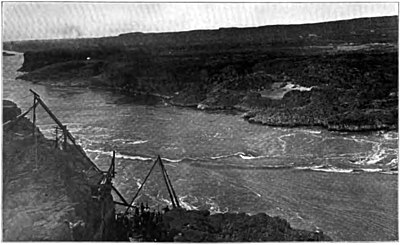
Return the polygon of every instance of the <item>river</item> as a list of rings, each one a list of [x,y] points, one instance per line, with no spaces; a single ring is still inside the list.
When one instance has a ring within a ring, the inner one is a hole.
[[[208,209],[212,212],[244,212],[252,214],[262,212],[287,219],[293,227],[311,230],[320,229],[337,241],[377,241],[398,239],[398,174],[398,132],[377,132],[355,133],[332,132],[319,128],[277,128],[250,124],[234,113],[212,113],[139,99],[131,99],[112,91],[95,89],[46,86],[15,79],[20,73],[16,70],[22,65],[23,55],[17,54],[13,56],[3,56],[3,98],[15,101],[24,112],[34,101],[28,89],[34,89],[68,128],[95,163],[103,169],[108,169],[113,149],[117,152],[115,185],[127,199],[131,199],[158,154],[162,157],[175,190],[183,206],[192,209]],[[147,202],[155,209],[163,207],[169,202],[168,194],[162,180],[160,171],[157,167],[139,196],[138,202]],[[45,136],[53,140],[55,125],[42,109],[38,109],[38,125]]]

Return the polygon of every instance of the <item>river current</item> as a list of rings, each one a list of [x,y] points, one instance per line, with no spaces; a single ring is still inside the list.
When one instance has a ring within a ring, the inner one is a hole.
[[[34,101],[28,89],[34,89],[68,128],[94,162],[103,169],[107,169],[111,160],[112,150],[116,151],[116,172],[115,185],[129,201],[135,193],[158,155],[163,159],[175,190],[183,206],[189,209],[208,209],[212,212],[244,212],[252,214],[262,212],[287,219],[293,227],[310,230],[321,229],[335,240],[349,241],[360,240],[398,240],[397,213],[398,167],[398,133],[393,131],[357,133],[331,132],[320,128],[279,128],[250,124],[236,114],[223,112],[213,113],[186,108],[172,106],[162,102],[130,99],[123,95],[109,91],[96,89],[55,87],[50,85],[41,85],[14,79],[21,73],[16,70],[22,65],[23,55],[17,54],[13,56],[3,56],[3,98],[15,101],[24,112]],[[160,170],[156,168],[139,196],[138,202],[148,202],[155,210],[169,203],[168,193],[162,179]],[[55,135],[54,124],[42,109],[38,109],[38,126],[46,137],[54,139]]]

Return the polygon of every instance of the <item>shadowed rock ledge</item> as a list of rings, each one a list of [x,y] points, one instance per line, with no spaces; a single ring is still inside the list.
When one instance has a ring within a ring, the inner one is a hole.
[[[37,155],[38,159],[36,168],[34,153],[35,149],[32,135],[33,125],[27,118],[21,118],[16,124],[4,126],[3,134],[3,241],[84,241],[113,240],[114,220],[115,213],[113,199],[110,191],[98,197],[98,182],[103,175],[95,171],[85,159],[70,147],[70,150],[64,151],[54,148],[54,141],[46,140],[37,128],[36,132],[38,145]],[[21,111],[15,104],[9,101],[3,101],[3,122],[14,119]]]
[[[191,242],[254,242],[277,241],[331,241],[330,237],[324,235],[322,231],[313,232],[293,229],[287,221],[278,217],[271,217],[263,213],[255,215],[248,215],[244,213],[223,213],[211,215],[208,211],[186,211],[177,209],[167,212],[164,216],[164,229],[168,229],[169,231],[166,241]]]

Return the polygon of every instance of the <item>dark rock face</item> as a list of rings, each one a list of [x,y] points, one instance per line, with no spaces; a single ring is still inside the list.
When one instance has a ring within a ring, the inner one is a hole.
[[[37,45],[39,51],[27,51],[24,55],[24,64],[21,70],[30,72],[19,78],[38,82],[52,81],[61,86],[97,86],[113,88],[130,95],[143,94],[161,95],[168,102],[175,105],[196,107],[200,109],[215,110],[238,110],[247,112],[246,119],[251,122],[274,126],[322,126],[332,130],[358,131],[367,130],[392,130],[398,127],[397,117],[398,85],[397,17],[383,17],[305,25],[228,29],[174,33],[148,34],[136,33],[101,39],[92,40],[99,48],[94,49],[88,41],[82,40],[48,43],[58,48],[48,50],[40,49],[42,44],[21,44],[21,50]],[[280,39],[272,38],[271,32],[286,33],[286,37]],[[260,44],[259,40],[267,40],[264,44]]]
[[[37,128],[36,132],[38,145],[37,151],[37,166],[35,163],[33,137],[32,138],[33,125],[28,119],[22,118],[15,124],[4,126],[3,138],[3,240],[8,241],[77,241],[112,240],[115,214],[113,200],[110,192],[98,198],[93,198],[98,188],[98,181],[102,179],[102,174],[95,172],[86,159],[70,146],[69,150],[63,151],[54,148],[54,142],[44,138]],[[4,115],[11,119],[14,114],[19,114],[20,110],[16,107],[12,107],[14,111],[3,108]],[[11,102],[3,101],[3,105],[16,105]]]
[[[21,114],[21,110],[19,109],[15,103],[7,100],[3,100],[3,123],[8,121],[11,120],[15,119],[17,116]]]
[[[312,232],[292,229],[287,221],[277,217],[271,217],[262,213],[250,216],[244,213],[235,214],[231,213],[209,215],[211,214],[207,211],[188,211],[180,209],[175,209],[166,213],[163,218],[163,230],[168,231],[165,241],[190,242],[253,242],[276,241],[328,241],[332,240],[321,232]]]
[[[14,56],[14,54],[2,51],[4,52],[2,53],[4,57],[5,56]]]

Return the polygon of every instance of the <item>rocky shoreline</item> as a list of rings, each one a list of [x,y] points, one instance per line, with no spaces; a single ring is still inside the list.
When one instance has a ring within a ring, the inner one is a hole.
[[[244,113],[243,118],[249,122],[272,126],[285,127],[314,126],[323,127],[329,130],[342,131],[398,130],[398,103],[396,66],[397,58],[397,52],[379,54],[356,53],[331,55],[325,57],[313,56],[291,65],[287,65],[284,75],[272,75],[263,70],[244,75],[238,74],[237,68],[229,66],[194,83],[185,84],[177,80],[170,80],[166,81],[159,77],[138,77],[130,78],[123,75],[126,71],[117,79],[108,76],[115,71],[106,68],[98,74],[93,71],[92,64],[84,62],[82,66],[71,71],[69,68],[60,72],[58,67],[66,64],[50,65],[40,69],[31,71],[25,67],[36,59],[32,54],[25,55],[25,61],[21,71],[28,71],[18,78],[53,86],[82,87],[90,87],[111,89],[133,97],[154,96],[171,105],[196,108],[200,110],[229,110]],[[284,89],[289,85],[293,85],[305,89]],[[191,79],[198,80],[200,74],[191,74]],[[308,70],[314,68],[313,74],[305,73],[304,69]],[[364,66],[366,70],[362,71],[353,66]],[[275,62],[275,66],[279,66],[291,60],[279,63]],[[89,71],[94,73],[90,75],[82,74]],[[361,59],[353,58],[362,55]],[[276,68],[270,67],[272,72]],[[313,80],[307,80],[310,76]]]
[[[54,86],[100,87],[119,91],[130,96],[140,94],[159,95],[165,102],[175,105],[193,107],[204,110],[236,110],[246,113],[244,118],[250,122],[282,127],[313,126],[323,127],[329,130],[346,131],[398,130],[398,16],[366,18],[306,25],[270,26],[255,28],[239,28],[171,33],[129,33],[114,37],[91,39],[33,41],[5,43],[4,49],[24,52],[24,62],[19,71],[26,72],[18,78]],[[279,38],[275,38],[280,33],[288,34]]]

